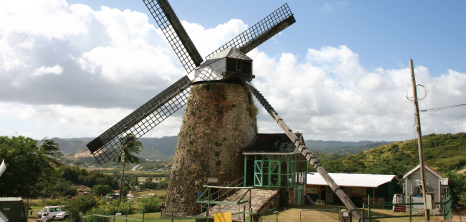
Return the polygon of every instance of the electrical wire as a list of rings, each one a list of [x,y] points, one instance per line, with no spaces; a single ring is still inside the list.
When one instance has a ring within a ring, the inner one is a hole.
[[[448,106],[442,107],[428,109],[420,110],[418,111],[422,112],[437,111],[449,109],[456,108],[463,106],[466,106],[466,104],[459,104],[457,105]]]
[[[424,114],[430,116],[446,117],[453,117],[462,118],[466,118],[466,115],[462,115],[446,114],[432,114],[428,113],[430,114]]]

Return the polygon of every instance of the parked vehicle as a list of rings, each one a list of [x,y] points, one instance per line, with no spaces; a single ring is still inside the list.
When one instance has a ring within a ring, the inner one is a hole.
[[[58,213],[55,217],[55,220],[64,220],[70,217],[69,216],[66,212],[60,212],[62,213]]]
[[[45,206],[41,212],[47,216],[48,221],[55,220],[56,216],[61,213],[67,213],[61,210],[65,206],[46,206],[46,208]],[[40,217],[42,216],[41,214]]]

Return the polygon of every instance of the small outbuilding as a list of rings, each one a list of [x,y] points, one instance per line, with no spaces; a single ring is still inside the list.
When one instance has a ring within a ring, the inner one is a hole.
[[[368,203],[368,196],[370,196],[371,204],[376,204],[380,203],[391,202],[395,193],[396,175],[362,174],[334,173],[328,173],[331,177],[343,190],[356,206],[361,207],[363,203]],[[319,173],[316,172],[307,174],[307,195],[318,203],[335,204],[343,204]]]
[[[449,194],[448,178],[444,178],[443,175],[426,164],[424,172],[425,174],[426,192],[432,203],[438,203],[442,201],[442,196]],[[422,185],[420,169],[420,164],[410,171],[403,176],[403,186],[404,200],[407,204],[409,202],[409,198],[413,197],[412,202],[415,203],[423,203]],[[440,205],[436,205],[432,204],[432,210],[433,214],[440,213]],[[420,208],[412,210],[422,211],[424,207],[420,205],[415,207]]]
[[[27,214],[28,212],[28,207],[27,203],[23,202],[22,198],[20,197],[0,197],[0,211],[3,215],[4,216],[0,216],[0,221],[9,221],[22,222],[26,222],[28,218]]]

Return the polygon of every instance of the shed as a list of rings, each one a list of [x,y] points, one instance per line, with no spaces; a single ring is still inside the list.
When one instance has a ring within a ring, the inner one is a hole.
[[[441,202],[443,195],[449,194],[448,178],[444,178],[443,175],[427,165],[425,165],[425,169],[426,189],[426,193],[432,195],[434,202]],[[423,202],[422,187],[420,168],[420,164],[410,171],[403,176],[403,188],[404,198],[406,202],[409,202],[409,199],[412,195],[413,199],[413,202]],[[433,213],[440,212],[440,205],[435,205]]]
[[[332,178],[343,190],[353,202],[358,206],[362,206],[362,203],[367,203],[367,195],[371,197],[372,203],[380,203],[391,202],[392,198],[395,193],[395,175],[364,174],[333,173],[328,173]],[[329,204],[342,204],[339,198],[337,198],[333,191],[319,173],[307,173],[307,194],[313,199],[322,201]]]
[[[28,209],[27,203],[24,203],[21,197],[0,197],[0,210],[6,218],[10,221],[26,222],[27,221],[27,217]]]
[[[306,180],[307,162],[304,156],[297,149],[291,140],[284,134],[257,134],[254,142],[243,151],[244,159],[244,184],[247,186],[253,186],[258,188],[275,189],[280,190],[280,199],[281,205],[294,204],[300,205],[304,197]],[[295,133],[302,143],[305,143],[302,134]]]

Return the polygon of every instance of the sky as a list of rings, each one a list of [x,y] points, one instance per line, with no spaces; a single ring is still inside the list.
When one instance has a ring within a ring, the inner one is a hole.
[[[254,74],[256,78],[252,81],[293,131],[303,132],[305,140],[374,141],[398,141],[416,138],[413,102],[407,99],[413,96],[409,65],[409,59],[413,59],[417,83],[425,87],[418,87],[420,97],[424,97],[419,103],[420,109],[455,106],[455,108],[421,113],[422,135],[466,132],[465,110],[466,78],[466,13],[466,1],[304,1],[290,0],[288,4],[297,22],[247,54],[254,60]],[[23,1],[0,1],[0,135],[12,136],[23,135],[36,139],[53,138],[96,137],[107,129],[186,74],[184,69],[142,1],[130,0],[27,0]],[[212,0],[200,1],[172,0],[171,5],[202,56],[207,55],[284,4],[282,0],[232,1]],[[148,133],[145,137],[177,136],[181,125],[182,109]],[[260,107],[258,117],[258,133],[277,133],[282,131],[264,109]]]

